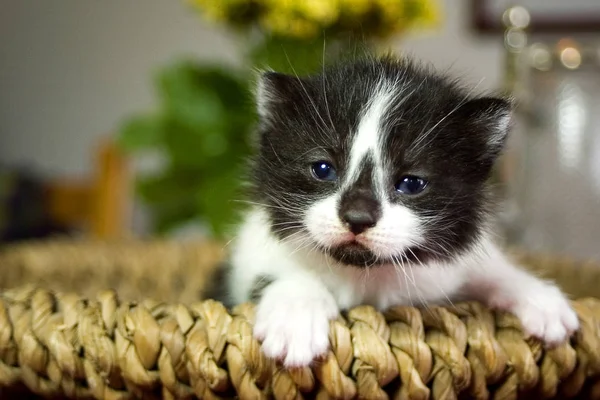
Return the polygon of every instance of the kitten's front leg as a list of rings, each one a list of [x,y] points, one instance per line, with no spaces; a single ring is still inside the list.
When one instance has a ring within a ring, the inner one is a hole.
[[[336,318],[339,312],[336,302],[332,295],[319,280],[307,275],[302,274],[287,277],[276,280],[264,288],[257,308],[254,332],[255,337],[262,342],[262,349],[267,357],[283,360],[284,366],[289,367],[301,367],[309,365],[314,358],[325,353],[329,346],[329,321]]]
[[[476,268],[467,285],[468,294],[488,304],[490,307],[510,312],[518,317],[526,334],[540,339],[550,345],[556,345],[568,339],[570,335],[580,327],[577,315],[572,309],[566,296],[552,283],[541,280],[512,263],[496,246],[487,250],[490,257],[484,264]]]

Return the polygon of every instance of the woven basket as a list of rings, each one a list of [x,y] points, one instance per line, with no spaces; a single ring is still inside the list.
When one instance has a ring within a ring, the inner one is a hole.
[[[402,306],[382,314],[367,306],[357,307],[330,324],[330,352],[310,368],[286,370],[262,356],[259,344],[252,337],[253,305],[247,304],[230,311],[212,300],[200,301],[199,295],[223,252],[218,245],[203,243],[152,242],[102,243],[55,241],[12,246],[0,253],[0,398],[24,397],[120,399],[137,398],[344,399],[361,398],[365,399],[542,398],[600,398],[600,300],[600,266],[561,259],[520,254],[518,258],[531,269],[557,280],[564,290],[579,300],[573,302],[583,327],[568,343],[547,351],[537,340],[524,338],[517,320],[511,315],[493,312],[474,302],[422,310]]]

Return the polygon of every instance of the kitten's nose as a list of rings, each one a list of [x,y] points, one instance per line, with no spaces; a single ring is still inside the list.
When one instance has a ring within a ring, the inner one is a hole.
[[[342,218],[344,222],[348,225],[350,231],[356,235],[357,235],[372,227],[376,225],[377,219],[375,214],[365,210],[361,210],[355,209],[353,210],[349,210],[343,213]]]

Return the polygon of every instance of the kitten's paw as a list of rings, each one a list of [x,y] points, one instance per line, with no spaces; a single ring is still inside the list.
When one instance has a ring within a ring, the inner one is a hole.
[[[541,283],[539,287],[533,288],[523,295],[523,298],[516,302],[510,310],[518,317],[526,334],[540,339],[549,345],[556,345],[561,343],[568,339],[579,327],[578,316],[571,307],[567,299],[557,287]]]
[[[271,291],[262,299],[258,306],[254,329],[254,335],[262,344],[262,350],[267,357],[282,360],[285,367],[302,367],[307,366],[317,357],[323,355],[329,348],[329,321],[335,318],[338,314],[337,305],[331,296],[313,296],[306,298],[295,298],[291,299]]]

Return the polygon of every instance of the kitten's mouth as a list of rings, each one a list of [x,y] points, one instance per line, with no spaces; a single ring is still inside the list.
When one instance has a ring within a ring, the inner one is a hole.
[[[403,253],[398,255],[393,259],[378,257],[365,245],[354,239],[330,248],[324,251],[330,256],[341,263],[351,266],[365,268],[370,267],[374,267],[386,264],[405,263],[420,265],[425,261],[430,259],[428,254],[418,247],[411,247],[407,249]]]
[[[355,240],[352,240],[329,249],[326,251],[329,255],[341,263],[359,267],[369,267],[385,263],[384,260],[380,260],[370,249]]]

